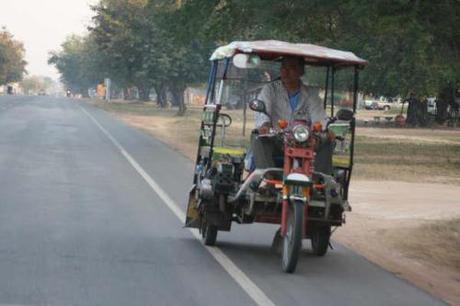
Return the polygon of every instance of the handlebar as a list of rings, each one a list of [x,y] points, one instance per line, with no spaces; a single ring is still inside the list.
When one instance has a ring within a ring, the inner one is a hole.
[[[285,129],[283,130],[270,128],[269,133],[261,134],[257,134],[257,138],[266,138],[266,139],[270,138],[281,137],[286,135],[290,133],[292,129]],[[329,135],[328,130],[323,130],[325,131],[315,132],[309,132],[311,133],[311,137],[313,137],[319,141],[319,143],[323,143],[328,141]],[[335,138],[339,139],[337,140],[342,140],[340,136],[339,136]]]
[[[288,131],[286,130],[282,130],[278,129],[270,128],[268,133],[260,134],[259,134],[257,129],[255,130],[258,138],[271,138],[278,137],[286,133]]]
[[[277,137],[281,134],[269,133],[267,134],[260,134],[256,137],[261,138],[272,138]]]
[[[232,119],[230,115],[224,113],[220,113],[217,121],[216,126],[221,127],[225,127],[225,128],[229,127],[232,123]]]

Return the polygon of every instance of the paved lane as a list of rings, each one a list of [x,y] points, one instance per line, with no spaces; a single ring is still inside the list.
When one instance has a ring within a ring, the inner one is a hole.
[[[189,232],[183,230],[179,221],[161,202],[155,194],[77,106],[65,100],[39,98],[20,102],[6,112],[0,112],[0,170],[1,175],[0,232],[0,304],[75,305],[216,305],[216,296],[208,294],[207,290],[218,292],[224,305],[251,304],[251,300],[192,237]]]
[[[0,296],[0,304],[55,305],[254,305],[253,301],[190,233],[182,228],[182,224],[106,136],[82,110],[80,105],[122,146],[177,204],[185,208],[185,196],[190,186],[192,165],[188,159],[141,132],[125,126],[106,113],[79,102],[45,97],[0,97]],[[235,225],[231,233],[218,234],[219,246],[276,305],[436,305],[442,303],[339,245],[324,258],[316,258],[304,252],[296,274],[287,275],[280,272],[279,258],[268,250],[275,227],[265,225],[241,226]]]

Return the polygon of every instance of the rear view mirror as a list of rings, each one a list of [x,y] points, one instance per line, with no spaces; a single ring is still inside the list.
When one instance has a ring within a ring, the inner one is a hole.
[[[339,120],[344,121],[348,121],[352,120],[354,115],[353,111],[352,111],[348,109],[340,109],[336,114],[336,118]]]
[[[247,54],[239,53],[240,54],[236,54],[233,58],[233,63],[235,67],[242,69],[250,69],[257,68],[260,64],[261,60],[259,56],[251,54]]]
[[[266,110],[266,106],[264,102],[261,100],[255,99],[249,102],[249,108],[252,110],[256,112],[260,112],[266,114],[267,114]]]

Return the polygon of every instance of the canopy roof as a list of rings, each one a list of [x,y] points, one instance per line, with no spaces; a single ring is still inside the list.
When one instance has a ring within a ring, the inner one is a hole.
[[[330,64],[338,66],[365,65],[369,62],[356,56],[354,53],[350,52],[332,49],[316,45],[310,44],[291,43],[274,40],[267,40],[265,41],[236,41],[224,46],[217,48],[212,55],[210,60],[219,60],[232,57],[236,54],[240,53],[255,54],[259,55],[262,59],[269,60],[273,60],[285,56],[299,56],[304,58],[306,63],[310,64],[323,65]]]

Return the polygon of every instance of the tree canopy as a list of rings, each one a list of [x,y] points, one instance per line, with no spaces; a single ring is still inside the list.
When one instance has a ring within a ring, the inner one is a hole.
[[[182,35],[183,27],[179,25],[177,18],[181,18],[180,9],[175,2],[138,0],[134,1],[104,0],[92,8],[96,14],[94,18],[94,26],[90,28],[92,34],[106,60],[111,77],[122,86],[137,86],[142,99],[148,99],[150,89],[154,88],[160,98],[164,95],[164,91],[169,90],[172,94],[182,113],[185,109],[183,101],[183,92],[188,84],[203,81],[206,75],[205,69],[203,70],[209,51],[205,42]]]
[[[25,72],[26,60],[25,62],[24,57],[25,51],[22,43],[14,39],[13,35],[4,28],[0,29],[0,85],[7,84],[7,83],[20,81],[22,79]]]
[[[83,37],[72,35],[61,45],[62,51],[57,52],[55,51],[51,52],[48,61],[49,64],[54,64],[61,74],[61,81],[74,92],[87,96],[88,92],[88,88],[92,87],[100,81],[104,73],[103,62],[102,56],[99,52],[97,47],[91,35]]]
[[[25,94],[29,95],[34,94],[38,94],[43,92],[46,93],[54,86],[55,86],[55,82],[49,77],[33,75],[32,76],[28,76],[23,79],[20,83],[20,86]]]
[[[436,95],[445,88],[460,89],[460,63],[459,54],[460,32],[453,26],[460,23],[460,3],[456,0],[428,1],[414,0],[354,1],[324,0],[269,0],[263,1],[251,0],[102,0],[92,8],[95,14],[88,38],[81,38],[82,43],[94,46],[90,48],[80,48],[78,52],[92,50],[92,72],[97,66],[98,76],[105,75],[113,79],[122,87],[137,87],[143,98],[147,99],[150,89],[154,88],[160,99],[165,90],[170,91],[179,101],[182,92],[188,84],[198,83],[206,81],[207,59],[216,46],[237,40],[276,39],[295,42],[306,42],[351,51],[368,60],[370,64],[361,74],[361,87],[364,92],[376,95],[397,96],[415,92],[419,95]],[[63,46],[63,51],[57,55],[65,58],[71,50]],[[73,78],[58,67],[67,83]],[[49,62],[58,63],[55,56]],[[89,86],[82,82],[79,87]],[[95,62],[104,63],[98,66]]]
[[[392,96],[400,94],[404,95],[411,91],[427,95],[435,95],[439,89],[449,82],[459,89],[460,83],[460,32],[454,25],[460,23],[460,2],[455,0],[429,1],[406,0],[360,1],[319,0],[305,1],[298,0],[284,1],[269,0],[263,1],[252,0],[238,1],[216,1],[188,0],[185,5],[188,9],[190,18],[196,14],[203,21],[196,28],[201,29],[209,39],[219,42],[226,42],[234,40],[276,39],[290,41],[312,43],[351,51],[368,60],[370,64],[362,74],[362,89],[369,93]],[[206,12],[206,17],[201,16],[199,12]]]

